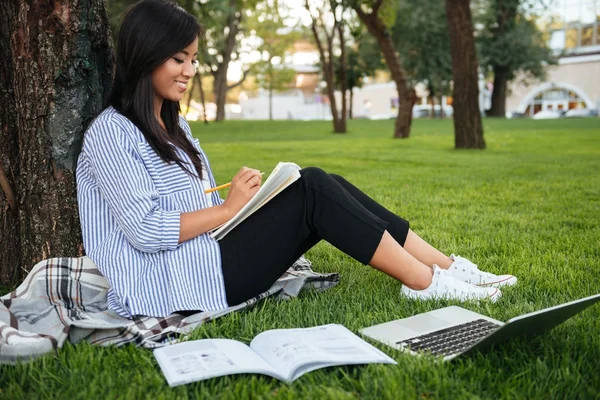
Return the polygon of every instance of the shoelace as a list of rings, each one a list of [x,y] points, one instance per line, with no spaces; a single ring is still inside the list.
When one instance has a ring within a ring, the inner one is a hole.
[[[440,278],[444,275],[449,275],[444,279],[453,281],[454,291],[455,293],[459,290],[464,293],[468,293],[471,297],[476,294],[480,293],[481,291],[480,289],[472,285],[454,278],[450,274],[447,270],[440,269],[436,272],[438,275],[438,279],[436,283],[436,289],[439,288],[440,282]],[[450,288],[445,283],[445,289],[446,291]]]
[[[457,255],[455,261],[458,261],[459,265],[458,268],[463,268],[464,272],[468,267],[471,274],[476,274],[481,277],[487,280],[492,280],[496,278],[494,274],[479,270],[478,265],[471,262]]]

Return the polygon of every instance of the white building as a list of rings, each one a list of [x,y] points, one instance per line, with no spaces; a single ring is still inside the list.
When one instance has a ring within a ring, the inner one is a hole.
[[[549,45],[557,54],[561,54],[558,64],[549,68],[546,81],[524,82],[520,79],[515,79],[509,87],[509,95],[507,99],[507,111],[515,111],[532,115],[542,110],[559,109],[566,110],[576,108],[589,108],[596,109],[600,108],[600,0],[553,0],[551,10],[547,13],[548,23]]]

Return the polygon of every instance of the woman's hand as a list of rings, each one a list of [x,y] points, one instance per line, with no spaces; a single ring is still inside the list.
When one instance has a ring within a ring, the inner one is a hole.
[[[259,170],[249,168],[244,166],[240,170],[233,178],[228,194],[222,206],[227,209],[232,218],[256,193],[260,188],[262,180],[262,176]]]

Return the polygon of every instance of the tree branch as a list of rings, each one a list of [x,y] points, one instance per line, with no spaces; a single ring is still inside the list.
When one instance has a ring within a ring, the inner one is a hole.
[[[352,7],[355,11],[359,17],[360,20],[367,25],[369,21],[369,17],[372,15],[364,12],[359,3],[359,5]]]
[[[310,11],[308,0],[305,0],[305,6],[311,17],[311,29],[315,38],[315,39],[323,65],[322,67],[324,71],[326,62],[325,55],[322,43],[319,37],[318,32],[316,26],[316,22],[311,12]]]
[[[371,15],[377,17],[379,9],[382,4],[382,0],[377,0],[374,5],[373,8]]]
[[[0,162],[0,186],[4,193],[9,206],[12,211],[16,211],[17,207],[16,206],[16,200],[12,189],[4,171],[2,164]]]
[[[243,74],[240,80],[234,84],[232,85],[227,86],[227,90],[229,90],[239,86],[243,83],[251,69],[252,68],[246,69],[248,70],[243,71]]]

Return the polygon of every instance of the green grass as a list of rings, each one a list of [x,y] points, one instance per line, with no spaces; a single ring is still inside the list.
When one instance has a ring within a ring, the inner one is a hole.
[[[387,207],[410,220],[414,230],[444,252],[466,256],[488,271],[514,273],[520,280],[517,287],[505,289],[503,298],[496,304],[468,304],[464,307],[504,320],[528,312],[600,292],[600,120],[510,121],[485,120],[486,151],[453,151],[452,122],[416,120],[409,140],[391,140],[392,121],[351,121],[349,135],[331,135],[329,122],[231,122],[209,125],[191,124],[209,157],[218,182],[227,182],[243,164],[269,172],[278,160],[293,161],[303,166],[315,165],[345,176]],[[377,346],[399,362],[396,366],[373,365],[354,367],[338,367],[311,372],[290,385],[259,375],[229,376],[169,389],[151,352],[133,347],[103,348],[83,344],[65,346],[58,354],[14,367],[0,367],[0,397],[11,398],[258,398],[450,398],[600,398],[600,306],[594,306],[533,341],[516,341],[492,352],[451,363],[435,363],[431,359],[408,356],[384,346]],[[400,284],[322,243],[308,253],[317,271],[340,271],[341,283],[335,288],[321,294],[307,293],[290,302],[277,302],[269,299],[249,311],[233,314],[202,326],[193,333],[193,338],[228,337],[247,342],[261,331],[276,328],[304,327],[337,322],[352,330],[444,306],[449,302],[412,302],[400,297]]]

